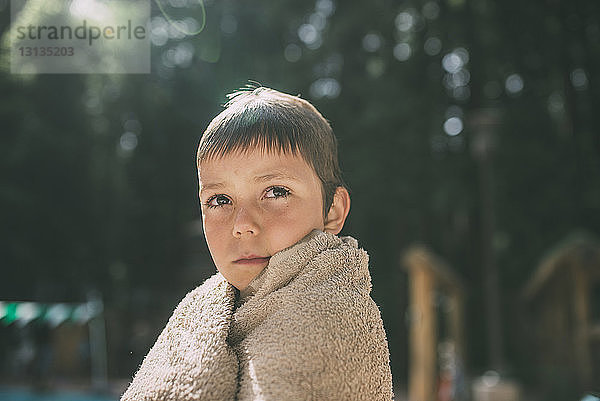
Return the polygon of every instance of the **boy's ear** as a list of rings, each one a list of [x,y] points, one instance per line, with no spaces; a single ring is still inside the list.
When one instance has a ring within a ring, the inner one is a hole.
[[[325,219],[324,226],[324,231],[336,235],[342,230],[344,224],[350,209],[350,197],[347,189],[341,186],[336,188],[332,204]]]

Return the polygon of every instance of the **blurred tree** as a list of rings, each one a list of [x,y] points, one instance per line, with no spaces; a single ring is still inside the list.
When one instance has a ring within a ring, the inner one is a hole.
[[[486,347],[483,278],[482,201],[473,149],[474,133],[468,119],[478,109],[493,107],[504,115],[495,139],[493,201],[496,224],[490,235],[492,256],[497,266],[507,367],[524,379],[532,367],[522,351],[523,327],[519,326],[517,293],[544,251],[576,226],[600,233],[600,117],[592,106],[600,103],[600,4],[591,0],[545,0],[541,5],[486,0],[372,1],[367,4],[318,0],[313,3],[223,0],[204,2],[206,21],[198,1],[162,3],[171,20],[182,20],[191,31],[205,25],[200,34],[184,35],[153,4],[151,75],[42,75],[33,77],[9,75],[5,48],[0,76],[0,178],[0,208],[4,211],[0,228],[0,251],[4,276],[0,283],[0,298],[58,300],[82,299],[87,288],[99,288],[125,325],[153,311],[157,331],[184,291],[199,283],[184,282],[183,266],[188,249],[187,224],[199,217],[194,160],[198,137],[230,92],[251,80],[308,98],[330,120],[339,139],[341,157],[354,204],[344,232],[357,237],[370,254],[375,298],[380,305],[389,337],[395,381],[402,384],[406,377],[405,279],[398,267],[399,252],[412,242],[425,242],[457,269],[469,287],[467,352],[473,373],[490,366]],[[8,1],[0,1],[0,32],[5,39],[10,20]]]

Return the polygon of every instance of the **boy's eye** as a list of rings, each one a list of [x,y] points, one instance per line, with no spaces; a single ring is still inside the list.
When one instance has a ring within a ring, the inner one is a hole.
[[[231,203],[230,199],[224,195],[213,195],[215,196],[211,196],[206,202],[206,205],[210,208],[223,206]]]
[[[283,187],[275,186],[268,189],[265,195],[265,198],[276,198],[285,197],[289,195],[290,191]]]

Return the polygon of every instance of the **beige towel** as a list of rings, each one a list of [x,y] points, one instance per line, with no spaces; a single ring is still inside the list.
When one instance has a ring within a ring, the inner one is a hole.
[[[121,400],[392,400],[392,385],[387,342],[379,310],[370,296],[371,282],[368,270],[368,256],[351,237],[339,237],[315,230],[297,244],[273,255],[256,291],[239,308],[235,309],[236,291],[220,274],[216,274],[186,296],[179,305],[145,360]]]

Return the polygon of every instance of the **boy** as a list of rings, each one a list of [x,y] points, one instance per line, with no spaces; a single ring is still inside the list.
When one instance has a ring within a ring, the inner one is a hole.
[[[121,400],[392,400],[392,387],[388,347],[379,310],[370,296],[371,282],[368,270],[368,256],[351,237],[338,237],[349,211],[351,201],[342,180],[337,158],[337,143],[329,124],[308,101],[260,86],[232,94],[225,108],[210,124],[200,140],[197,163],[204,234],[218,272],[183,299],[139,369]]]

